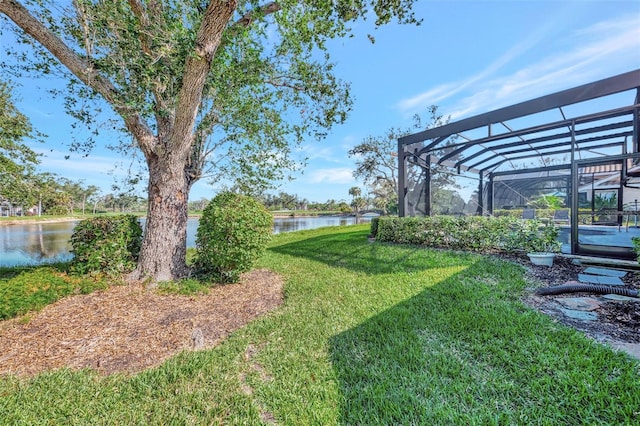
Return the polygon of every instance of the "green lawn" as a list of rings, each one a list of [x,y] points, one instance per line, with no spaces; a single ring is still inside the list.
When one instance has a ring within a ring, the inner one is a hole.
[[[367,242],[368,225],[279,234],[260,264],[285,276],[285,305],[230,336],[222,345],[211,350],[181,354],[159,367],[134,376],[117,375],[105,378],[89,372],[57,371],[27,381],[10,377],[0,378],[0,424],[257,424],[273,422],[294,425],[369,424],[573,424],[640,424],[640,363],[597,344],[523,305],[519,300],[526,286],[520,267],[481,256]]]

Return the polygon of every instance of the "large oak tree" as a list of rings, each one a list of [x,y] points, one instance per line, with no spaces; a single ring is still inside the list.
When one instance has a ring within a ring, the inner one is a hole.
[[[121,119],[145,159],[148,169],[148,218],[138,266],[132,278],[150,278],[154,281],[175,279],[187,273],[185,260],[188,194],[192,185],[205,174],[237,178],[245,186],[257,185],[281,177],[283,170],[292,165],[291,148],[306,138],[321,137],[332,124],[343,122],[350,107],[349,86],[334,76],[325,43],[328,39],[351,34],[350,24],[367,18],[378,26],[395,19],[402,23],[417,23],[411,11],[414,0],[279,0],[262,4],[256,0],[102,0],[73,0],[69,3],[41,0],[0,0],[0,14],[9,18],[19,40],[28,44],[27,55],[17,49],[19,60],[8,63],[14,73],[19,68],[34,75],[63,74],[69,83],[65,96],[68,112],[89,126],[95,117],[86,107],[89,99],[105,101]]]

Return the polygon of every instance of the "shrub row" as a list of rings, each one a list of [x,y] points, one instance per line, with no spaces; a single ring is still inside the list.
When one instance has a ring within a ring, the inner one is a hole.
[[[558,228],[552,224],[545,224],[536,220],[522,220],[507,216],[499,217],[474,217],[433,216],[431,217],[381,217],[371,222],[371,233],[378,241],[417,245],[458,250],[481,252],[485,253],[502,251],[511,253],[521,251],[545,251],[539,247],[545,246],[551,251],[558,251],[561,245],[556,241]]]
[[[498,217],[510,217],[516,219],[522,218],[523,213],[523,209],[497,209],[493,211],[493,216]],[[552,218],[557,210],[568,210],[564,208],[560,209],[544,209],[537,208],[535,211],[536,218]]]

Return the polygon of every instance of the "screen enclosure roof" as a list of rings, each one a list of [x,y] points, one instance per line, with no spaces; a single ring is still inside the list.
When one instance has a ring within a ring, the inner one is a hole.
[[[398,140],[400,158],[412,157],[416,161],[420,159],[434,163],[457,169],[458,173],[467,172],[483,174],[551,165],[570,164],[572,159],[576,160],[638,152],[638,141],[640,90],[640,69],[622,74],[453,122],[406,136]]]

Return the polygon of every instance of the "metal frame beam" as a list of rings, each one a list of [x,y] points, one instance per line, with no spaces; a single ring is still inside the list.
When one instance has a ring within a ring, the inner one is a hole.
[[[618,75],[541,97],[451,123],[399,138],[399,144],[405,145],[448,136],[465,131],[490,125],[568,105],[634,89],[640,86],[640,69]],[[431,147],[440,142],[436,140]]]
[[[556,140],[564,138],[568,138],[572,136],[573,132],[569,131],[530,139],[514,142],[491,147],[486,147],[480,151],[469,156],[455,163],[455,167],[463,165],[472,159],[482,155],[488,152],[493,152],[497,155],[501,155],[502,150],[513,147],[519,147],[525,145],[532,145],[537,143]],[[593,133],[624,128],[630,128],[633,124],[633,120],[621,122],[584,129],[576,130],[574,135],[585,135]],[[440,161],[444,161],[455,155],[455,153],[449,153],[441,158]],[[612,134],[611,137],[614,137],[622,135],[623,137],[633,133],[630,131],[625,133]],[[540,147],[529,147],[529,150],[533,150],[540,149]],[[571,141],[566,141],[565,144],[569,145]],[[505,155],[512,152],[504,152]]]
[[[481,169],[481,170],[485,172],[498,166],[504,163],[504,162],[535,157],[541,155],[545,155],[566,154],[572,152],[573,148],[566,148],[559,150],[555,150],[547,152],[526,155],[506,158],[504,158],[498,162],[492,164]],[[600,144],[590,148],[606,148],[620,146],[624,144],[621,142],[613,142],[615,143],[604,144]]]

